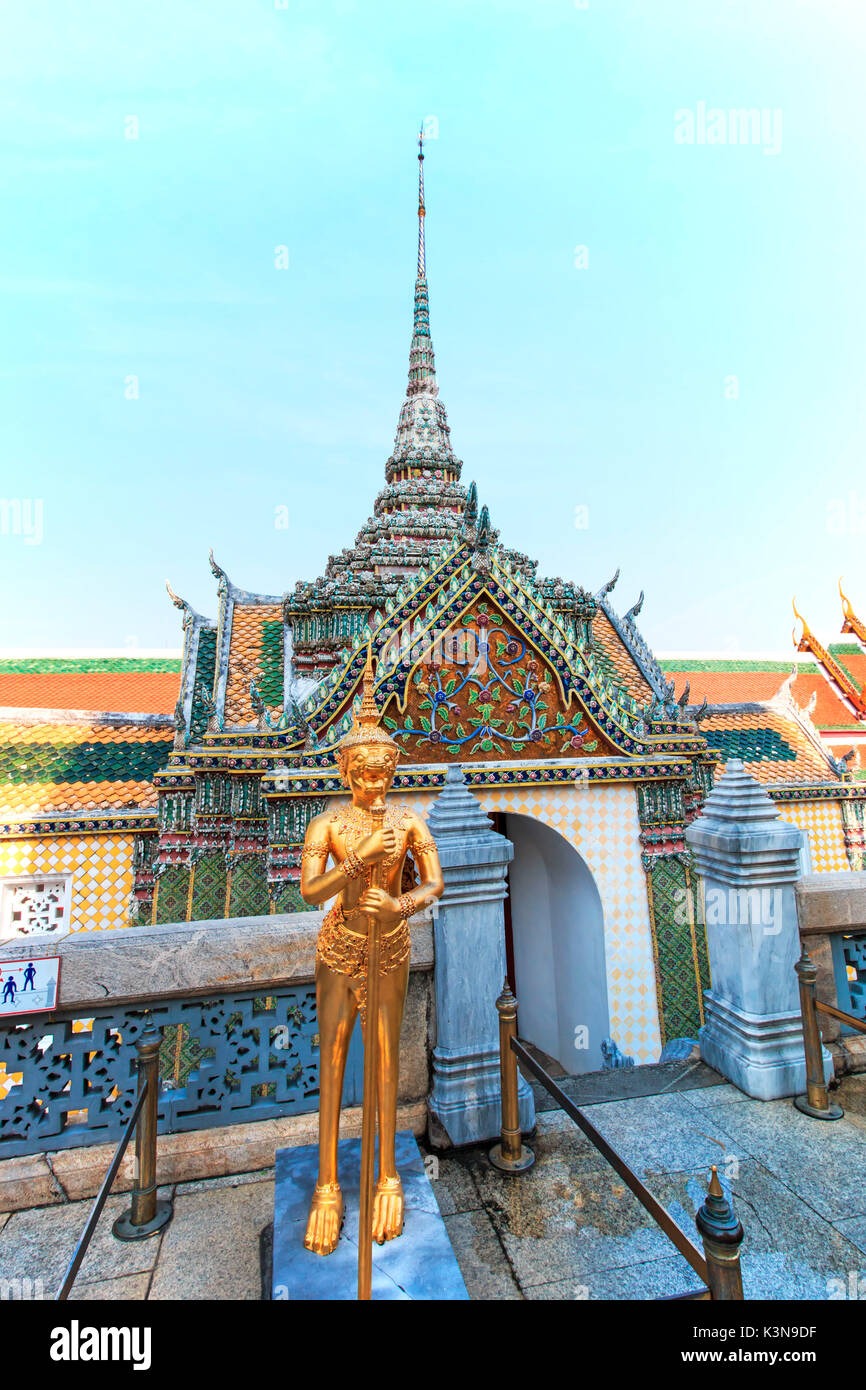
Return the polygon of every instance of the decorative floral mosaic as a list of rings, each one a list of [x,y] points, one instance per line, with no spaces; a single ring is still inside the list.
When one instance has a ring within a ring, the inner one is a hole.
[[[403,721],[386,714],[383,721],[403,747],[425,760],[439,761],[480,756],[531,757],[605,755],[613,750],[590,726],[583,710],[568,712],[557,677],[511,621],[485,599],[463,615],[461,630],[437,639],[425,660],[413,674]]]

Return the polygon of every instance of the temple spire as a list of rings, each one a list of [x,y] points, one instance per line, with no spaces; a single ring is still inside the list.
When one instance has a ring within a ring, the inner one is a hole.
[[[423,164],[423,129],[419,132],[418,147],[419,176],[418,197],[418,253],[413,316],[413,335],[410,350],[409,373],[407,396],[423,393],[433,395],[438,394],[435,371],[435,361],[430,331],[428,290],[426,276],[425,220],[426,212],[424,197]]]
[[[418,215],[419,222],[418,235],[418,248],[417,279],[422,280],[426,279],[426,262],[424,232],[424,221],[426,213],[424,201],[423,165],[424,158],[423,149],[423,127],[419,133],[418,146],[419,178]]]

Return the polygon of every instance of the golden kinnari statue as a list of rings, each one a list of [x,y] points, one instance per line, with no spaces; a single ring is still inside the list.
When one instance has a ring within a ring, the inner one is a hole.
[[[340,775],[351,792],[352,804],[322,813],[309,822],[302,857],[301,893],[307,904],[318,905],[338,894],[322,923],[317,944],[316,980],[320,1059],[319,1169],[305,1237],[305,1248],[326,1256],[337,1247],[344,1210],[337,1169],[340,1104],[347,1053],[356,1016],[360,1013],[365,1045],[358,1298],[370,1298],[371,1240],[381,1244],[402,1234],[404,1210],[402,1185],[396,1169],[395,1144],[400,1032],[409,974],[410,941],[408,918],[443,893],[443,881],[436,847],[425,821],[405,806],[384,801],[392,783],[400,750],[381,725],[373,694],[373,663],[368,649],[360,710],[337,750]],[[422,881],[409,892],[401,892],[404,863],[410,851]],[[373,1192],[373,1164],[376,1110],[379,1124],[379,1173]]]

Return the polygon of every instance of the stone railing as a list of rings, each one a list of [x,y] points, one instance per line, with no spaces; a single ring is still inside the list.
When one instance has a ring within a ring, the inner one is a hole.
[[[866,1018],[866,872],[840,871],[803,876],[795,886],[800,937],[818,971],[816,990],[818,1000],[859,1018]],[[837,1074],[866,1070],[866,1036],[859,1036],[836,1019],[821,1015],[821,1028],[824,1042],[832,1054]]]
[[[159,1133],[167,1135],[301,1114],[318,1107],[318,1045],[314,987],[315,943],[322,913],[303,913],[72,934],[43,948],[32,939],[4,943],[4,960],[58,954],[61,958],[58,1009],[20,1022],[0,1021],[0,1160],[115,1141],[133,1105],[136,1091],[135,1046],[147,1010],[164,1031],[160,1062]],[[432,1007],[433,938],[430,917],[420,913],[412,922],[411,975],[401,1042],[400,1101],[424,1103],[429,1086],[429,1030]],[[362,1050],[359,1026],[351,1044],[344,1091],[344,1108],[361,1104]]]

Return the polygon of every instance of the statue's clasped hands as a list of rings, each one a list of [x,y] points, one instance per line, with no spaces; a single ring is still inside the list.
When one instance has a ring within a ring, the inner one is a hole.
[[[375,887],[369,887],[362,895],[358,903],[358,911],[375,918],[380,925],[387,928],[394,925],[401,920],[401,915],[399,903],[383,889]]]
[[[382,828],[369,835],[358,845],[357,850],[358,857],[367,865],[371,865],[396,854],[398,843],[396,831],[392,827]]]
[[[358,911],[375,918],[380,925],[386,928],[395,924],[401,920],[400,905],[385,889],[378,887],[368,887],[359,899],[357,906]],[[395,829],[384,826],[367,837],[358,845],[357,852],[358,856],[365,864],[372,865],[395,855],[398,848],[398,839]]]

